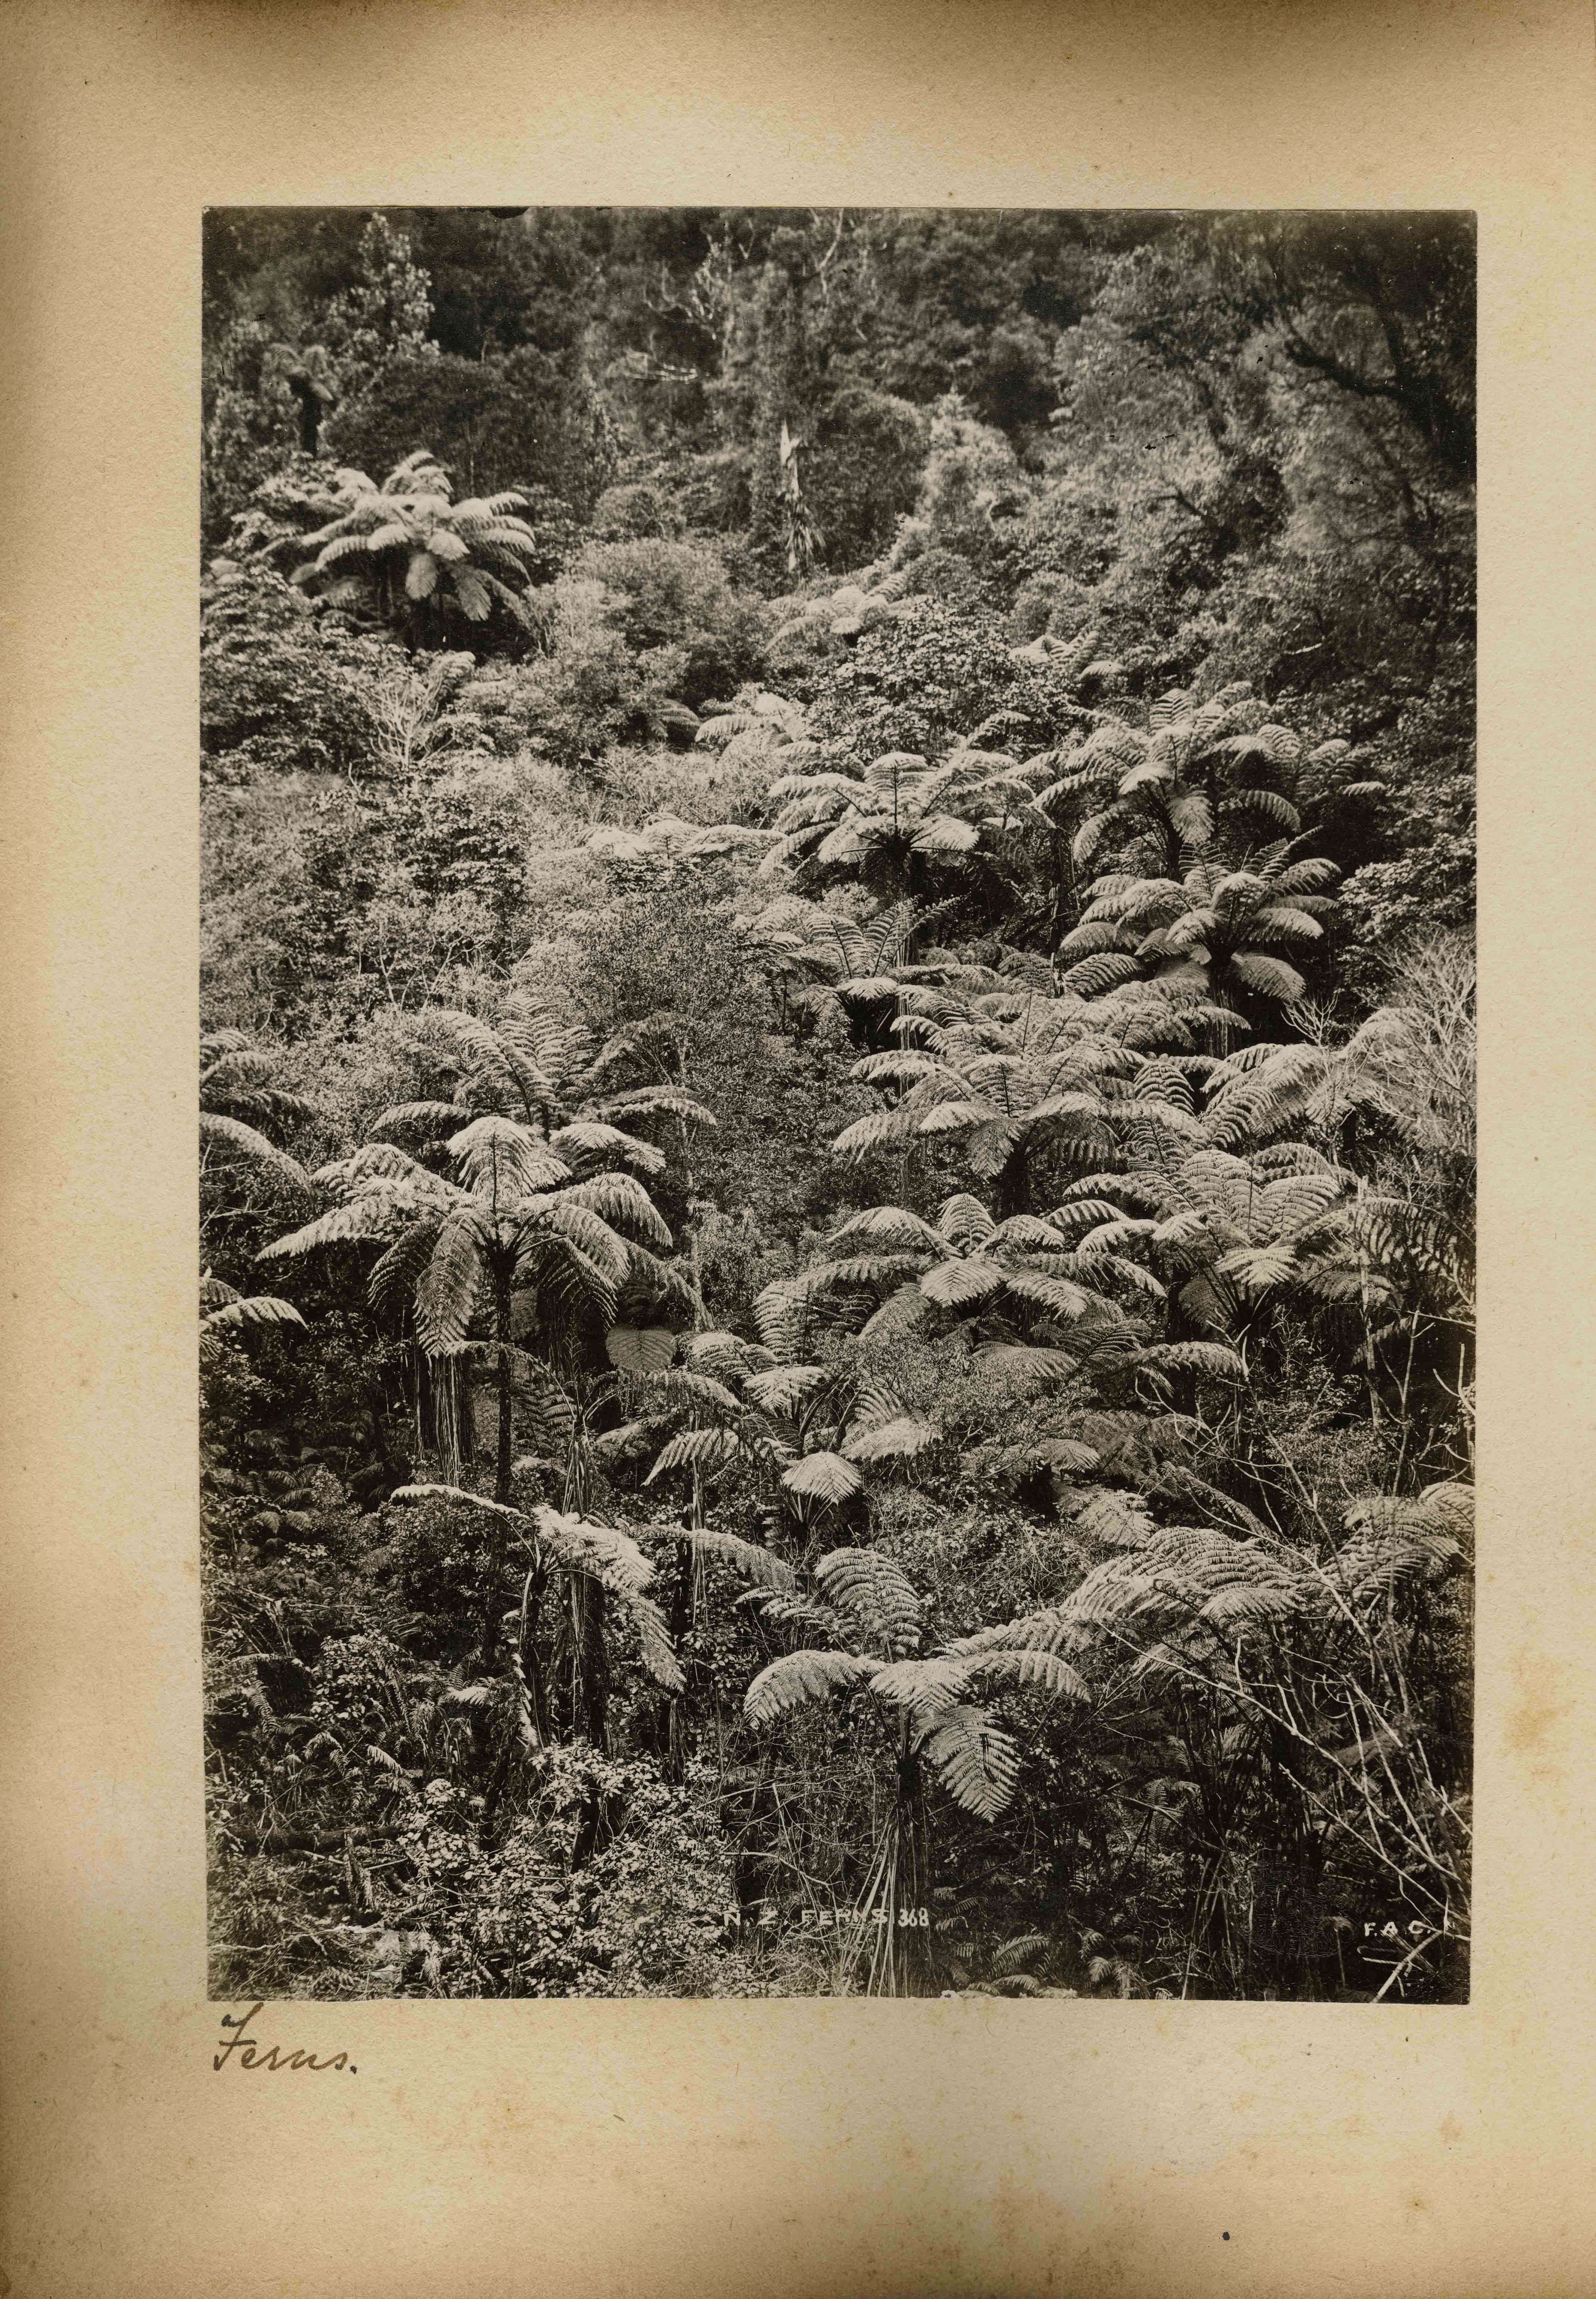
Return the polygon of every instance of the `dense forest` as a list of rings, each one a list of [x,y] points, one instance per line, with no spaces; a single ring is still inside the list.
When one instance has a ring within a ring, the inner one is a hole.
[[[213,211],[205,227],[201,660],[203,856],[200,1359],[212,1992],[228,1996],[947,1995],[1433,2002],[1467,1998],[1472,1737],[1474,239],[1461,215],[351,209]]]

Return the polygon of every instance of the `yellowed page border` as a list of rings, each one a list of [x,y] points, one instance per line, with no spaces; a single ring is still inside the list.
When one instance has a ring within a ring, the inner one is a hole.
[[[872,2295],[1584,2294],[1594,2259],[1591,1775],[1590,635],[1595,112],[1590,9],[1555,0],[1415,5],[11,4],[3,11],[5,1610],[2,2294],[17,2299],[492,2299],[493,2294]],[[1484,1437],[1478,1920],[1468,2009],[980,2003],[296,2006],[269,2033],[324,2054],[346,2046],[358,2074],[212,2071],[218,2010],[204,2000],[194,1461],[198,223],[203,204],[541,201],[1468,207],[1478,211],[1483,313]]]

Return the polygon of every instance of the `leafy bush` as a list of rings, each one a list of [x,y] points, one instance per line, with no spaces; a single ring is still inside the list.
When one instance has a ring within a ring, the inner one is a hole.
[[[666,491],[648,482],[633,482],[608,487],[593,506],[591,520],[592,534],[602,542],[634,542],[646,539],[674,539],[680,530],[680,513]]]
[[[930,427],[919,410],[905,401],[855,385],[845,386],[830,399],[815,427],[813,452],[804,483],[824,544],[824,563],[839,571],[856,568],[875,558],[890,544],[900,519],[915,506]]]
[[[1079,715],[1066,685],[1046,668],[1016,663],[1000,620],[989,612],[958,610],[944,602],[915,600],[906,618],[865,632],[849,655],[819,681],[810,715],[811,732],[831,752],[862,768],[872,759],[897,751],[939,759],[958,737],[969,738],[1003,712],[1002,745],[1038,749]]]
[[[208,543],[219,542],[230,519],[303,443],[299,410],[287,374],[288,361],[272,328],[259,320],[240,317],[207,346],[205,392],[207,406],[202,452],[202,533]]]
[[[634,652],[616,626],[617,597],[597,579],[572,575],[560,577],[533,602],[541,620],[543,650],[525,664],[516,685],[516,705],[525,737],[562,767],[593,770],[611,745],[663,738],[665,705],[678,693],[686,675],[687,652],[678,645]]]
[[[209,773],[243,780],[258,772],[359,773],[372,765],[377,737],[367,696],[383,651],[318,624],[303,594],[264,566],[223,562],[214,566],[202,601],[200,672],[202,749]]]
[[[742,685],[761,676],[764,663],[764,618],[758,602],[734,593],[718,556],[706,546],[654,539],[590,544],[572,571],[603,584],[616,600],[609,618],[639,653],[668,645],[685,648],[686,660],[677,693],[695,710],[707,700],[729,698]]]
[[[481,1897],[467,1914],[472,1959],[501,1978],[505,1995],[599,1996],[703,1996],[728,1992],[725,1946],[736,1931],[738,1913],[729,1850],[703,1792],[664,1787],[643,1767],[615,1764],[581,1748],[549,1752],[532,1817],[519,1824],[497,1855]],[[602,1806],[608,1842],[574,1873],[569,1864],[587,1813],[596,1800]]]
[[[458,493],[470,497],[542,486],[558,498],[578,518],[584,517],[602,492],[614,469],[614,453],[600,407],[583,381],[548,354],[526,344],[501,358],[477,361],[442,354],[400,354],[383,362],[366,388],[338,409],[325,426],[324,450],[338,461],[363,469],[386,470],[422,447],[447,470]]]
[[[208,815],[202,860],[205,909],[201,977],[206,998],[248,1015],[252,1027],[313,1028],[318,1017],[346,1025],[383,1007],[413,1005],[430,992],[459,992],[478,968],[504,966],[519,904],[527,841],[519,777],[509,766],[479,760],[446,766],[401,789],[372,785],[321,792],[242,788],[219,794]]]

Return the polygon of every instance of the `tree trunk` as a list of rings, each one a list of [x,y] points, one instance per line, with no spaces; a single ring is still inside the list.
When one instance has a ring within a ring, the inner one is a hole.
[[[1052,830],[1050,839],[1054,888],[1052,917],[1049,928],[1048,947],[1049,957],[1055,961],[1061,945],[1071,927],[1074,900],[1073,869],[1070,844],[1063,831],[1055,826]]]
[[[665,1694],[661,1723],[666,1779],[678,1786],[684,1780],[688,1751],[688,1700],[690,1686],[685,1685],[682,1694]],[[695,1565],[694,1549],[690,1539],[682,1539],[678,1545],[678,1567],[668,1623],[672,1642],[679,1655],[692,1625]],[[700,1505],[701,1473],[694,1466],[694,1526],[701,1523]]]
[[[547,1745],[550,1736],[548,1704],[542,1664],[537,1647],[537,1635],[546,1581],[541,1560],[528,1575],[524,1596],[517,1657],[517,1670],[525,1692],[533,1731],[540,1745]]]
[[[679,1786],[684,1781],[687,1764],[689,1739],[683,1698],[679,1695],[666,1694],[662,1700],[657,1735],[662,1744],[662,1773],[668,1783]],[[679,1643],[679,1634],[673,1616],[673,1643]]]
[[[509,1506],[512,1495],[513,1431],[510,1344],[511,1326],[511,1273],[508,1264],[502,1264],[494,1270],[494,1300],[495,1340],[498,1344],[496,1382],[498,1399],[498,1420],[495,1498],[501,1505]]]
[[[496,1381],[498,1401],[498,1431],[494,1498],[501,1506],[510,1506],[512,1492],[513,1427],[510,1343],[511,1318],[511,1269],[508,1261],[500,1261],[493,1269],[494,1307],[494,1340],[497,1344]],[[493,1650],[505,1560],[507,1521],[496,1515],[491,1536],[480,1640],[482,1663],[485,1666]]]
[[[1028,1214],[1031,1211],[1030,1175],[1028,1147],[1022,1141],[1011,1152],[996,1177],[994,1211],[1000,1223],[1016,1215]]]
[[[607,1714],[608,1688],[608,1665],[605,1632],[607,1606],[605,1590],[598,1581],[579,1578],[575,1584],[575,1662],[579,1717],[573,1719],[575,1726],[602,1753],[608,1753]]]
[[[893,1994],[912,1996],[938,1994],[939,1965],[931,1923],[931,1868],[929,1813],[921,1757],[909,1747],[906,1721],[898,1761],[897,1826],[897,1844],[893,1886],[887,1903],[893,1973]]]

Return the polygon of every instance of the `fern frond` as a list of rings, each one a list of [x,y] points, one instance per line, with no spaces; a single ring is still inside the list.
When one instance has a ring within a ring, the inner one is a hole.
[[[986,1678],[992,1686],[1011,1684],[1020,1689],[1039,1689],[1084,1704],[1089,1699],[1089,1689],[1079,1672],[1057,1652],[1039,1647],[988,1647],[973,1658],[973,1672]]]
[[[373,1123],[369,1130],[375,1136],[393,1132],[421,1133],[439,1141],[455,1133],[472,1113],[459,1103],[422,1100],[395,1106],[383,1112]]]
[[[1012,1282],[1013,1273],[997,1261],[972,1256],[967,1258],[942,1261],[921,1276],[918,1286],[926,1298],[942,1307],[961,1308],[990,1299]]]
[[[831,1378],[831,1370],[822,1365],[781,1365],[750,1376],[747,1384],[748,1394],[763,1411],[780,1415],[791,1415],[802,1402]]]
[[[660,1372],[648,1382],[649,1399],[687,1407],[718,1422],[735,1422],[743,1411],[737,1396],[711,1374],[684,1367]]]
[[[901,1108],[876,1113],[854,1122],[839,1134],[831,1143],[833,1154],[842,1157],[862,1157],[872,1150],[913,1138],[921,1128],[915,1112]]]
[[[604,1336],[607,1357],[618,1370],[638,1377],[660,1375],[670,1365],[678,1349],[680,1337],[668,1327],[610,1324]]]
[[[864,1237],[881,1247],[904,1252],[927,1249],[939,1254],[944,1249],[944,1232],[906,1209],[892,1205],[875,1206],[851,1216],[832,1232],[827,1242],[831,1249]]]
[[[975,1353],[976,1362],[1019,1398],[1029,1398],[1062,1385],[1079,1367],[1079,1359],[1058,1349],[1017,1343],[992,1342],[982,1345]]]
[[[1042,1933],[1030,1933],[1018,1936],[1004,1943],[995,1953],[992,1960],[995,1973],[1005,1976],[1019,1972],[1026,1963],[1047,1959],[1051,1954],[1053,1943],[1049,1936]]]
[[[1306,986],[1302,976],[1285,961],[1245,950],[1233,954],[1228,962],[1230,971],[1244,986],[1262,996],[1286,1003],[1294,1003],[1303,997]]]
[[[300,1229],[262,1249],[256,1259],[301,1254],[330,1243],[373,1240],[387,1236],[397,1216],[409,1210],[413,1200],[398,1188],[387,1192],[372,1192],[348,1204],[335,1207]]]
[[[687,1535],[695,1552],[733,1565],[755,1589],[787,1594],[794,1590],[796,1576],[790,1564],[768,1548],[726,1531],[699,1530]]]
[[[1211,1378],[1235,1381],[1245,1379],[1245,1368],[1242,1359],[1229,1348],[1212,1342],[1196,1340],[1152,1345],[1142,1351],[1139,1363],[1156,1372],[1194,1371]]]
[[[1096,1544],[1122,1548],[1140,1548],[1155,1534],[1154,1521],[1141,1503],[1140,1496],[1104,1489],[1087,1495],[1071,1515],[1073,1530]]]
[[[669,1250],[673,1241],[671,1232],[647,1192],[632,1174],[608,1172],[593,1176],[562,1191],[559,1202],[564,1207],[588,1208],[611,1227],[660,1250]]]
[[[830,1639],[833,1647],[841,1648],[848,1633],[846,1623],[829,1607],[817,1599],[798,1592],[769,1591],[753,1587],[734,1600],[738,1607],[756,1611],[765,1626],[804,1635],[812,1648],[818,1648],[815,1640],[821,1636]]]
[[[843,1457],[850,1461],[868,1463],[892,1458],[913,1458],[941,1441],[944,1432],[938,1424],[916,1415],[901,1415],[875,1427],[851,1433],[842,1446]]]
[[[465,1181],[479,1199],[507,1214],[519,1199],[571,1180],[571,1168],[529,1127],[508,1117],[490,1114],[477,1117],[450,1139],[448,1147]]]
[[[1106,951],[1089,958],[1068,969],[1062,978],[1063,987],[1074,994],[1084,997],[1097,997],[1121,985],[1138,975],[1139,962],[1132,953],[1121,954]]]
[[[858,1470],[840,1455],[831,1451],[819,1451],[803,1456],[786,1471],[781,1481],[784,1487],[800,1498],[816,1500],[829,1506],[839,1506],[861,1489],[862,1481]]]
[[[878,1672],[878,1661],[842,1651],[804,1648],[774,1659],[752,1680],[744,1697],[743,1709],[746,1719],[757,1727],[770,1724],[799,1707],[823,1702],[839,1692],[860,1689]]]
[[[714,1113],[682,1089],[666,1085],[635,1087],[605,1097],[599,1106],[600,1115],[607,1121],[667,1115],[690,1125],[718,1131],[718,1121]]]
[[[396,1490],[389,1496],[391,1502],[407,1504],[436,1500],[463,1505],[531,1527],[532,1521],[523,1511],[461,1488],[434,1482],[418,1482]]]
[[[929,1316],[931,1306],[917,1282],[912,1280],[899,1286],[870,1316],[859,1331],[860,1341],[881,1340],[916,1330]]]
[[[955,1801],[976,1817],[995,1822],[1013,1800],[1020,1777],[1020,1755],[1013,1739],[983,1708],[960,1707],[938,1719],[921,1741],[922,1751]]]
[[[291,1324],[305,1327],[306,1321],[297,1307],[274,1296],[239,1296],[205,1313],[201,1323],[206,1331],[246,1326]]]
[[[616,1158],[643,1172],[656,1175],[666,1168],[666,1155],[654,1145],[610,1125],[592,1118],[571,1122],[552,1131],[549,1147],[578,1171],[586,1160],[602,1158]]]
[[[723,1426],[681,1431],[670,1439],[656,1458],[645,1479],[646,1485],[674,1469],[690,1466],[712,1475],[744,1456],[745,1449],[735,1431]]]
[[[903,1657],[915,1651],[924,1630],[921,1601],[903,1570],[881,1550],[846,1547],[823,1556],[814,1566],[814,1578],[824,1598],[849,1621],[857,1635],[887,1657]]]
[[[872,1695],[907,1712],[922,1724],[961,1705],[967,1692],[972,1672],[969,1664],[946,1655],[926,1659],[908,1658],[894,1661],[880,1670],[871,1683]]]
[[[416,1289],[415,1309],[418,1339],[429,1355],[449,1354],[466,1340],[484,1273],[487,1240],[479,1214],[468,1208],[450,1216],[441,1225],[430,1258]]]
[[[1051,1315],[1071,1324],[1086,1315],[1095,1304],[1095,1297],[1081,1287],[1060,1278],[1038,1275],[1011,1270],[1006,1278],[1007,1290],[1019,1299],[1046,1310]]]
[[[256,1129],[235,1118],[207,1110],[198,1114],[201,1142],[225,1156],[240,1157],[289,1185],[305,1198],[313,1200],[316,1193],[310,1176],[297,1161]]]

